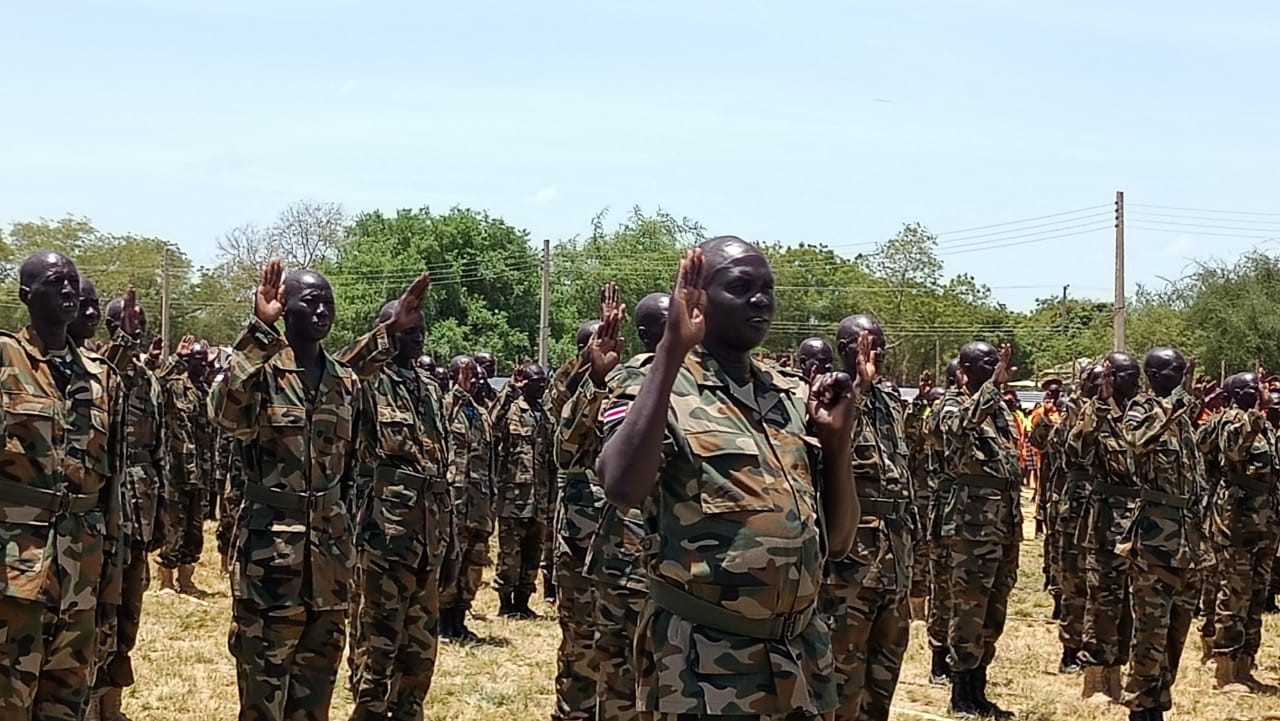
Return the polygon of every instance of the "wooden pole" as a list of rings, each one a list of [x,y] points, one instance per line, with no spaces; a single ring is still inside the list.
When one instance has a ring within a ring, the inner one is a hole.
[[[538,347],[538,362],[543,368],[547,367],[548,360],[549,328],[549,307],[550,273],[551,262],[550,257],[550,239],[544,239],[543,244],[541,276],[540,321]]]
[[[1125,330],[1125,317],[1126,313],[1125,296],[1125,260],[1124,237],[1124,195],[1122,191],[1117,191],[1115,202],[1115,261],[1113,338],[1113,351],[1123,351],[1126,345]]]

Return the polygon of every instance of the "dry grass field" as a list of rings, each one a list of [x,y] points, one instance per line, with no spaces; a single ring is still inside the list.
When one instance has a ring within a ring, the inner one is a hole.
[[[147,594],[136,665],[137,685],[124,693],[125,711],[136,721],[222,721],[233,718],[237,707],[233,668],[225,646],[229,619],[229,594],[214,554],[207,556],[197,573],[197,582],[211,594],[203,600],[152,591]],[[425,718],[432,721],[475,721],[495,719],[547,719],[553,705],[552,684],[558,628],[552,618],[531,622],[510,622],[492,617],[469,624],[490,642],[480,646],[443,646]],[[1025,721],[1096,719],[1122,721],[1127,715],[1119,706],[1099,710],[1079,702],[1080,677],[1061,677],[1055,671],[1060,652],[1046,594],[1039,590],[1040,543],[1028,540],[1022,547],[1022,573],[1011,604],[1011,619],[991,673],[993,695]],[[1166,718],[1215,720],[1268,718],[1268,712],[1280,712],[1280,696],[1227,697],[1212,692],[1212,668],[1199,666],[1199,645],[1194,630],[1175,692],[1175,710]],[[947,689],[927,685],[928,655],[921,624],[915,624],[897,701],[895,719],[946,718]],[[1280,616],[1267,617],[1264,645],[1258,677],[1273,684],[1280,680]],[[352,704],[341,678],[332,717],[346,719]],[[492,614],[496,609],[496,596],[487,589],[480,596],[478,612]],[[211,524],[206,549],[213,549]],[[536,610],[550,616],[550,609],[539,605]]]

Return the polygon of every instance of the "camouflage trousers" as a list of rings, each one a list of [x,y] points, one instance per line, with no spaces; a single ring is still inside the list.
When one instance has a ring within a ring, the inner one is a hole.
[[[1248,547],[1233,545],[1219,548],[1217,574],[1215,655],[1227,655],[1235,657],[1255,657],[1259,651],[1262,632],[1262,614],[1266,602],[1272,568],[1275,560],[1275,542],[1263,543],[1258,546]]]
[[[830,573],[821,590],[822,606],[830,627],[839,705],[834,715],[835,721],[887,721],[909,638],[908,589],[876,589],[849,582],[838,573]]]
[[[1017,540],[999,541],[975,541],[956,536],[949,539],[951,564],[951,615],[948,635],[949,663],[953,672],[965,672],[989,666],[996,654],[996,645],[1004,630],[1009,596],[1016,581],[1019,562],[1019,546]]]
[[[677,714],[667,713],[641,712],[638,717],[642,721],[815,721],[819,720],[829,721],[833,716],[829,713],[818,716],[805,714],[799,712],[782,716],[774,715],[708,715],[681,713]]]
[[[647,588],[635,588],[606,581],[596,580],[595,585],[596,595],[593,648],[598,677],[596,689],[596,721],[637,721],[642,717],[636,708],[636,679],[633,644],[640,617],[648,600]]]
[[[595,606],[597,602],[594,582],[585,574],[586,558],[591,538],[572,533],[573,520],[563,517],[572,514],[574,509],[561,509],[557,521],[560,532],[556,542],[556,566],[557,612],[561,635],[557,656],[558,668],[555,679],[556,703],[552,716],[555,721],[565,721],[571,719],[590,720],[595,718],[597,671],[593,656]]]
[[[235,599],[228,646],[235,662],[240,704],[238,721],[327,721],[343,645],[346,612],[342,609],[318,610],[302,606],[282,606],[264,607],[245,599]]]
[[[105,640],[106,650],[96,676],[95,689],[131,687],[135,682],[131,653],[137,642],[144,593],[150,585],[150,569],[144,541],[134,537],[130,542],[128,562],[123,571],[121,603],[113,620],[102,625],[110,627],[111,638]]]
[[[1196,602],[1190,583],[1192,571],[1153,563],[1141,557],[1131,560],[1130,570],[1133,628],[1130,669],[1124,693],[1124,704],[1132,710],[1154,709],[1169,710],[1172,704],[1171,690],[1177,677],[1179,664],[1191,624]]]
[[[1084,558],[1074,541],[1079,524],[1079,519],[1060,515],[1057,520],[1055,531],[1055,574],[1060,600],[1059,638],[1064,648],[1080,650],[1083,646],[1085,618],[1088,599],[1088,588]]]
[[[911,598],[921,599],[930,597],[932,584],[930,568],[931,564],[930,554],[932,543],[923,532],[913,537],[913,554],[911,574],[912,580],[909,594]]]
[[[176,568],[181,565],[191,565],[199,562],[203,547],[203,528],[206,491],[202,488],[177,488],[174,498],[169,502],[170,515],[168,523],[168,536],[158,558],[159,565],[168,568]]]
[[[1217,633],[1217,595],[1222,579],[1219,573],[1219,568],[1215,559],[1215,564],[1210,568],[1198,570],[1195,580],[1198,585],[1195,589],[1188,587],[1188,592],[1196,601],[1196,608],[1202,618],[1198,631],[1202,638],[1202,642],[1212,647]]]
[[[95,610],[86,610],[60,613],[38,602],[0,596],[0,721],[79,721],[87,708],[96,641]]]
[[[540,518],[511,518],[503,517],[498,520],[499,554],[494,586],[499,593],[519,593],[532,595],[536,589],[539,566],[543,555],[545,524]]]
[[[441,608],[459,608],[466,612],[470,609],[482,582],[483,570],[491,564],[489,545],[492,531],[463,527],[458,527],[455,539],[460,557],[456,581],[443,590],[441,597]]]
[[[352,721],[421,718],[423,702],[430,688],[436,662],[439,625],[439,559],[433,559],[426,572],[393,561],[389,562],[377,554],[362,550],[358,555],[359,604],[353,615],[352,678],[354,702]]]
[[[951,602],[950,582],[951,566],[949,538],[935,537],[930,539],[928,549],[929,575],[930,584],[929,589],[930,600],[928,609],[927,632],[929,646],[934,649],[947,648],[949,631]]]
[[[1130,587],[1129,561],[1109,548],[1093,549],[1086,554],[1085,569],[1087,600],[1080,658],[1087,664],[1106,667],[1121,666],[1129,661],[1133,627]]]

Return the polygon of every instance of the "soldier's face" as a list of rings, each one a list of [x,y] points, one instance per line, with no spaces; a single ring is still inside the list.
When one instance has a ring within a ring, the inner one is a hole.
[[[995,348],[989,345],[984,344],[977,347],[969,349],[962,355],[961,360],[970,390],[975,390],[991,379],[999,362],[999,355]]]
[[[762,255],[752,252],[731,259],[711,270],[709,280],[706,284],[707,299],[706,314],[706,338],[712,344],[737,352],[747,352],[759,346],[767,336],[775,313],[774,278],[772,270]]]
[[[832,349],[825,343],[803,344],[799,352],[799,369],[806,379],[811,380],[819,375],[832,372],[834,369]]]
[[[425,334],[423,317],[419,312],[412,325],[408,328],[395,334],[393,340],[398,357],[403,360],[416,360],[422,356]]]
[[[70,260],[58,254],[51,254],[42,259],[41,273],[24,289],[23,294],[34,322],[49,322],[55,325],[67,326],[76,320],[79,311],[80,277],[77,270]]]
[[[323,340],[330,332],[335,315],[335,301],[333,292],[327,280],[315,273],[308,272],[296,277],[290,277],[286,283],[286,295],[284,313],[286,327],[290,333],[304,341],[317,342]]]
[[[1167,350],[1150,354],[1147,359],[1146,366],[1146,375],[1151,387],[1158,395],[1167,396],[1182,383],[1186,367],[1186,363],[1181,354],[1171,350]]]
[[[86,280],[82,280],[79,296],[79,308],[76,319],[68,327],[68,333],[79,343],[94,337],[101,320],[100,301],[95,286]]]
[[[526,400],[531,402],[537,399],[541,399],[545,393],[548,385],[548,380],[544,371],[537,371],[527,374],[527,381],[524,387],[524,396]]]

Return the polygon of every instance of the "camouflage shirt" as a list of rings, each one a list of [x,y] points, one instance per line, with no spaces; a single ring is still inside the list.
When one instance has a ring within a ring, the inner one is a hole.
[[[244,444],[245,493],[231,550],[230,569],[233,596],[264,606],[304,605],[317,610],[346,608],[354,556],[352,523],[348,509],[352,507],[357,460],[354,436],[362,400],[360,382],[349,366],[323,353],[324,373],[318,388],[311,388],[306,372],[280,333],[255,318],[237,341],[224,376],[214,384],[208,400],[212,419]],[[391,354],[387,335],[376,330],[358,341],[348,356],[355,362],[366,355]]]
[[[452,530],[452,500],[446,478],[448,451],[438,385],[416,364],[407,369],[389,361],[385,355],[372,356],[366,351],[367,340],[363,339],[338,357],[349,363],[362,380],[363,407],[372,411],[364,416],[359,435],[360,471],[358,477],[356,502],[358,538],[361,547],[414,568],[425,567],[424,558],[441,559]]]
[[[1217,421],[1203,426],[1216,434],[1217,463],[1222,469],[1222,481],[1216,485],[1209,507],[1210,530],[1216,545],[1254,546],[1263,543],[1274,543],[1277,532],[1277,477],[1280,472],[1280,458],[1277,454],[1277,434],[1262,411],[1232,408],[1215,417]]]
[[[203,455],[212,455],[215,451],[214,446],[201,446],[195,430],[197,416],[207,416],[207,403],[201,403],[202,397],[186,373],[174,373],[169,376],[164,388],[164,422],[166,429],[165,439],[170,471],[167,478],[171,491],[178,492],[184,488],[200,488],[207,482],[201,474],[201,465],[197,459]]]
[[[1118,553],[1131,557],[1141,557],[1160,565],[1177,568],[1186,568],[1205,564],[1204,548],[1201,542],[1204,471],[1191,420],[1196,414],[1196,402],[1179,387],[1168,400],[1143,391],[1130,402],[1122,421],[1123,438],[1133,456],[1136,482],[1140,490],[1135,516],[1117,548]]]
[[[121,498],[125,444],[123,391],[119,377],[101,355],[68,346],[63,369],[56,370],[38,335],[29,327],[17,333],[0,332],[0,421],[4,426],[5,443],[0,452],[0,538],[5,550],[5,572],[0,578],[0,593],[7,597],[43,603],[50,609],[65,611],[91,609],[100,603],[120,603],[122,573]]]
[[[550,492],[553,481],[554,461],[552,435],[554,431],[551,420],[543,406],[531,404],[519,395],[495,429],[498,452],[503,472],[496,483],[498,495],[495,515],[505,518],[547,518],[550,511]]]
[[[802,613],[816,604],[825,558],[820,516],[818,443],[808,432],[805,404],[809,390],[801,375],[752,362],[751,403],[735,393],[733,382],[708,353],[699,346],[688,355],[674,382],[658,480],[643,509],[646,525],[644,565],[652,584],[662,583],[743,618],[761,620],[762,626],[782,615]],[[663,713],[772,715],[825,713],[836,705],[829,632],[820,614],[813,614],[794,637],[771,641],[737,635],[687,621],[674,612],[651,603],[637,631],[638,709]],[[606,412],[606,438],[618,428],[644,377],[639,374],[618,389]]]
[[[841,559],[831,559],[830,572],[845,582],[878,589],[906,589],[909,584],[913,550],[911,540],[915,525],[914,497],[908,467],[908,455],[905,441],[903,404],[896,388],[889,381],[880,381],[873,385],[868,393],[859,396],[853,430],[852,455],[852,475],[861,503],[863,514],[855,534],[854,543],[849,555]]]
[[[123,383],[125,398],[125,423],[128,451],[124,483],[125,515],[130,518],[130,534],[141,543],[146,544],[164,537],[164,520],[167,510],[165,487],[167,475],[167,455],[165,451],[164,392],[157,378],[135,354],[136,342],[119,331],[116,337],[102,353],[119,373]]]
[[[1014,425],[1017,421],[1002,401],[1000,390],[989,381],[972,394],[960,392],[955,403],[944,403],[939,415],[949,476],[953,483],[942,513],[942,534],[976,541],[1019,542],[1022,537],[1022,519],[1020,497],[1021,471],[1019,461],[1018,437]]]
[[[456,387],[451,392],[449,408],[449,425],[451,438],[448,476],[453,495],[455,524],[460,528],[468,528],[484,534],[492,533],[494,526],[493,506],[495,497],[494,476],[495,451],[492,427],[486,413],[466,391]]]

